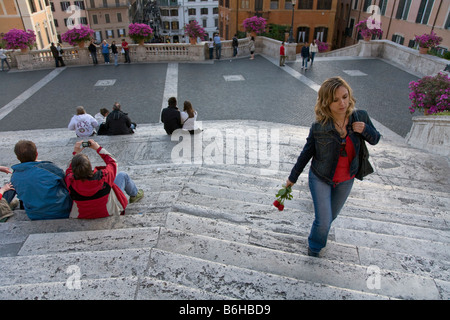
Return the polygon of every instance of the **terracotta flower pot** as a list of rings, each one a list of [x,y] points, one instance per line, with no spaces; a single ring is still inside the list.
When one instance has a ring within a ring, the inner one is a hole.
[[[86,42],[82,41],[78,43],[78,45],[80,48],[84,48],[85,47],[85,43]]]
[[[419,53],[422,54],[427,54],[428,53],[428,49],[430,48],[419,47]]]
[[[368,41],[367,42],[371,40],[371,36],[366,36],[365,38],[364,36],[364,41]]]
[[[197,44],[197,38],[190,37],[189,40],[190,40],[190,44],[194,45]]]

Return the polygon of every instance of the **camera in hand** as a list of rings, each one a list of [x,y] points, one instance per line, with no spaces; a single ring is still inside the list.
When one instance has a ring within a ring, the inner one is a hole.
[[[82,142],[82,147],[88,147],[92,144],[88,141],[86,142]]]

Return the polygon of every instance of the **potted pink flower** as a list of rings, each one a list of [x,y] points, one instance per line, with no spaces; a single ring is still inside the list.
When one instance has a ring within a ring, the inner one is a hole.
[[[70,29],[61,36],[62,41],[66,42],[73,46],[77,45],[80,47],[84,47],[85,41],[89,41],[92,37],[94,33],[94,31],[88,26],[80,25],[76,27],[71,29]]]
[[[381,29],[381,21],[378,26],[378,24],[376,24],[375,20],[371,20],[367,19],[368,20],[363,20],[361,21],[355,26],[357,31],[361,34],[365,41],[369,41],[374,35],[377,37],[381,37],[383,32]]]
[[[191,44],[195,44],[197,41],[198,36],[199,38],[203,39],[208,36],[205,30],[202,26],[201,27],[195,19],[188,24],[185,25],[184,30],[185,28],[185,33],[189,36]]]
[[[442,37],[437,36],[437,34],[432,31],[431,32],[430,34],[424,34],[420,36],[415,35],[415,40],[418,44],[420,53],[425,54],[427,53],[429,48],[431,48],[435,47],[439,45],[443,39]]]
[[[20,49],[23,51],[25,51],[32,48],[36,41],[36,37],[34,31],[29,29],[26,31],[18,29],[12,29],[4,35],[2,39],[5,44],[6,49]]]
[[[153,35],[153,30],[149,25],[137,23],[133,23],[129,25],[129,34],[130,38],[141,45],[143,45],[145,41],[147,41],[151,39]]]
[[[434,114],[441,112],[450,111],[450,80],[449,76],[439,72],[436,76],[426,76],[416,81],[410,82],[409,87],[410,91],[409,98],[411,101],[411,105],[409,109],[411,113],[415,113],[416,109],[423,110],[425,115]]]
[[[244,19],[243,24],[244,29],[248,32],[258,34],[265,32],[267,23],[265,18],[254,16],[249,18]]]

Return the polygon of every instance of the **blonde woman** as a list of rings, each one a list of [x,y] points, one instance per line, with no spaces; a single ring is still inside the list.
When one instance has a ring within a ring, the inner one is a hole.
[[[373,145],[377,144],[380,138],[380,134],[373,125],[366,111],[361,110],[355,111],[355,101],[350,86],[340,76],[325,80],[318,92],[318,97],[315,107],[316,121],[312,124],[306,143],[295,164],[286,182],[286,186],[293,186],[308,162],[312,159],[309,174],[309,186],[314,205],[315,217],[308,240],[308,255],[318,257],[321,249],[325,247],[332,221],[337,217],[347,198],[352,188],[355,176],[359,167],[359,153],[362,139]]]

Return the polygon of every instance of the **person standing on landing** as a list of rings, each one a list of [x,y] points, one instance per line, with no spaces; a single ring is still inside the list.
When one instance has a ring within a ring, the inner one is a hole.
[[[362,139],[373,145],[377,144],[381,136],[372,123],[366,111],[362,110],[355,111],[355,103],[350,86],[340,76],[325,80],[318,92],[318,97],[315,107],[316,121],[311,126],[307,140],[286,182],[287,187],[294,185],[308,162],[312,159],[309,174],[309,186],[314,205],[315,217],[308,240],[308,255],[318,257],[321,249],[325,247],[331,224],[338,215],[344,204],[352,188],[355,176],[359,168],[359,153]]]

